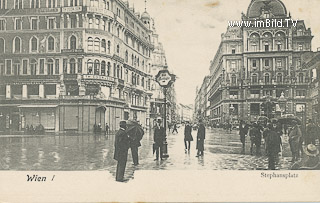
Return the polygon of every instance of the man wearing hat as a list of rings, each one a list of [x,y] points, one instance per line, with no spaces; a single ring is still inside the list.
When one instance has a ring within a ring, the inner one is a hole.
[[[298,159],[299,155],[299,146],[300,140],[302,137],[302,133],[300,129],[296,120],[293,120],[292,123],[292,127],[289,131],[289,141],[290,147],[292,154],[292,158],[291,162],[295,162]]]
[[[319,151],[315,145],[311,144],[309,144],[304,150],[304,151],[307,156],[306,158],[299,162],[297,162],[290,168],[293,170],[318,170],[320,169],[319,156]]]
[[[126,132],[126,121],[121,121],[120,124],[120,128],[118,132],[116,133],[115,138],[115,144],[114,159],[118,161],[117,165],[116,174],[116,181],[123,182],[124,180],[124,175],[126,166],[128,151],[130,142],[128,134]]]
[[[159,160],[159,152],[160,154],[160,158],[162,161],[163,155],[163,149],[162,151],[163,144],[165,140],[166,134],[164,127],[163,128],[161,124],[162,122],[161,118],[158,118],[157,121],[157,125],[155,126],[154,133],[154,149],[156,152],[156,157],[155,161],[158,160]]]
[[[268,169],[271,170],[275,170],[276,160],[277,157],[280,150],[280,144],[281,144],[279,135],[277,131],[277,120],[272,120],[272,123],[267,125],[267,128],[264,133],[265,133],[266,144],[267,150],[266,148],[268,159]]]

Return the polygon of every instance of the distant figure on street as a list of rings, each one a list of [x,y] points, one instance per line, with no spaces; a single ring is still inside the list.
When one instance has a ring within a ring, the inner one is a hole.
[[[299,162],[294,163],[291,168],[293,170],[319,170],[320,168],[319,156],[319,151],[315,145],[311,144],[309,144],[305,149],[304,151],[307,156],[307,157],[303,159]]]
[[[163,155],[163,144],[165,140],[166,134],[164,127],[161,126],[162,120],[160,119],[157,120],[157,125],[155,126],[154,133],[154,146],[156,153],[156,157],[155,161],[158,160],[159,160],[159,152],[160,154],[160,158],[162,161]]]
[[[319,130],[318,128],[311,119],[309,119],[306,129],[305,141],[305,145],[313,144],[314,145],[316,144],[316,140],[319,133],[320,134],[318,130]]]
[[[280,146],[280,142],[278,133],[276,132],[276,128],[273,127],[272,124],[268,124],[266,129],[264,133],[265,133],[267,145],[266,144],[267,148],[268,164],[268,169],[271,170],[275,170],[275,166],[276,158],[278,155]]]
[[[110,133],[109,132],[109,127],[108,123],[106,123],[105,130],[106,130],[106,134]]]
[[[297,123],[297,121],[293,120],[292,123],[293,126],[292,127],[289,131],[289,141],[290,147],[292,154],[292,158],[291,162],[296,162],[299,156],[299,148],[300,140],[302,136],[301,130],[300,129]]]
[[[173,130],[172,133],[176,132],[177,133],[178,133],[177,129],[177,125],[176,122],[173,126]]]
[[[202,120],[199,120],[199,125],[197,135],[197,144],[196,149],[198,150],[197,152],[197,156],[195,157],[203,156],[204,154],[204,143],[206,130],[204,124],[203,125]]]
[[[247,123],[246,125],[245,121],[241,120],[240,123],[239,130],[240,140],[242,144],[242,152],[240,153],[245,154],[245,140],[246,136],[248,133],[248,128],[249,130]]]
[[[115,144],[114,159],[118,161],[117,165],[116,174],[116,181],[122,182],[126,180],[124,180],[124,176],[126,165],[128,152],[129,146],[129,137],[126,132],[126,123],[125,121],[121,121],[120,124],[120,128],[118,132],[116,133],[115,138]]]
[[[191,141],[193,141],[192,132],[192,127],[191,127],[189,122],[187,121],[184,132],[184,138],[185,148],[185,152],[187,152],[187,149],[190,153],[190,149]]]
[[[102,130],[102,128],[101,123],[98,123],[97,129],[97,133],[99,133],[100,134]]]
[[[253,149],[255,145],[256,150],[256,154],[257,156],[261,154],[261,149],[260,151],[261,143],[261,132],[259,128],[258,124],[254,123],[252,126],[252,127],[249,132],[250,139],[251,141],[250,154],[253,155]]]

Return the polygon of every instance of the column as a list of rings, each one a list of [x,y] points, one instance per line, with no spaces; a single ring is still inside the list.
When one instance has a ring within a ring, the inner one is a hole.
[[[44,86],[45,85],[41,84],[39,86],[39,98],[44,98]]]
[[[70,15],[68,14],[66,14],[67,20],[67,28],[70,28],[71,26]]]
[[[275,71],[275,68],[276,62],[275,58],[273,58],[272,70]]]
[[[260,69],[259,71],[262,71],[263,69],[263,60],[264,59],[260,58],[260,65],[259,63],[260,67],[259,65]],[[260,79],[260,74],[259,77]]]
[[[28,98],[27,89],[27,85],[23,85],[22,88],[22,97],[23,99],[27,99]]]
[[[11,97],[11,86],[10,85],[6,85],[6,99],[10,99]]]
[[[60,20],[60,28],[64,28],[64,14],[61,14],[61,20]],[[61,40],[62,42],[63,40]],[[61,39],[63,39],[61,38]]]

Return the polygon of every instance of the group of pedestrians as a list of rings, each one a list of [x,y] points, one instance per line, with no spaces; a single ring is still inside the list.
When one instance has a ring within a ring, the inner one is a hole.
[[[261,149],[262,137],[265,142],[265,151],[268,158],[268,169],[275,170],[276,163],[279,159],[279,154],[282,149],[282,137],[283,133],[282,128],[282,124],[276,119],[272,119],[265,124],[267,125],[263,125],[260,123],[256,123],[248,124],[244,121],[240,121],[239,131],[240,139],[242,145],[242,149],[241,153],[245,155],[245,150],[246,136],[249,135],[251,143],[250,150],[250,154],[253,155],[254,147],[256,150],[256,155],[261,155]],[[286,125],[288,127],[288,131],[289,143],[292,156],[291,162],[298,162],[303,153],[307,154],[303,149],[302,144],[305,143],[306,149],[312,149],[316,148],[315,144],[319,130],[312,120],[309,120],[306,128],[306,132],[307,133],[303,134],[298,124],[298,121],[293,119],[290,123]],[[318,154],[315,151],[314,154]]]
[[[204,143],[206,131],[206,130],[204,125],[200,119],[197,134],[197,144],[196,142],[197,156],[195,157],[199,157],[204,155]],[[193,140],[192,132],[192,128],[189,122],[187,121],[185,126],[184,135],[185,153],[190,152],[191,144],[191,143]]]
[[[25,131],[25,134],[43,134],[45,133],[45,129],[43,125],[41,124],[40,124],[36,126],[33,126],[32,123],[29,127],[29,125],[26,125],[25,129],[24,133]]]

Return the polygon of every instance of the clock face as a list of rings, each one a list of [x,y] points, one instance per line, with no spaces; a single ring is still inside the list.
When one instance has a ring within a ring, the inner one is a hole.
[[[165,87],[163,86],[168,86],[171,81],[173,80],[171,75],[170,74],[167,70],[163,70],[165,71],[159,71],[159,72],[156,77],[156,81],[158,82],[160,86]]]

